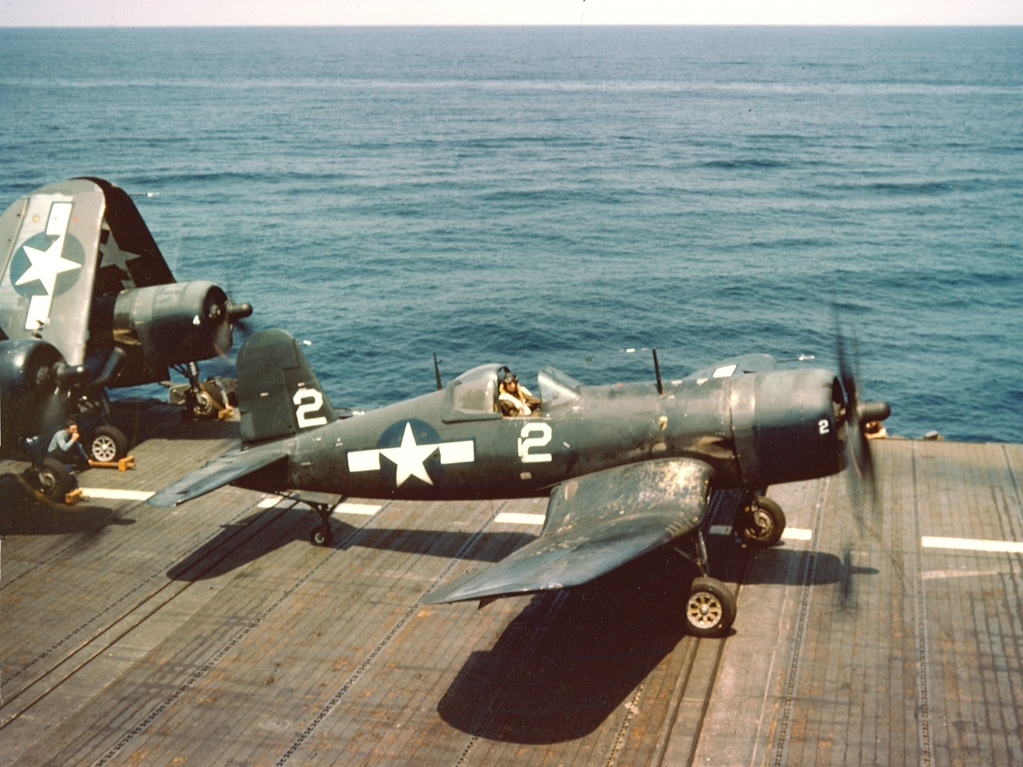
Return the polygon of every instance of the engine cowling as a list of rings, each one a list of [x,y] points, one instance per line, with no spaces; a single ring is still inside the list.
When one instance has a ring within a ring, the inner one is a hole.
[[[843,436],[840,432],[842,424],[837,417],[842,401],[841,391],[835,375],[823,369],[802,369],[768,371],[732,379],[730,399],[733,431],[737,456],[745,485],[754,488],[772,484],[810,479],[837,473],[843,469]]]
[[[111,330],[114,343],[124,347],[140,346],[145,359],[163,366],[181,364],[211,358],[230,350],[232,343],[232,320],[231,303],[222,289],[211,282],[195,281],[183,283],[174,283],[126,290],[117,295],[114,305]]]

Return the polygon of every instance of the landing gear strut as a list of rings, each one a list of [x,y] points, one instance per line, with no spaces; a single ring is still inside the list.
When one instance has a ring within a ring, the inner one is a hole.
[[[174,369],[188,379],[189,387],[184,395],[186,411],[193,418],[198,419],[210,417],[214,412],[216,405],[211,395],[202,389],[199,379],[199,370],[196,362],[190,362],[186,365],[175,365]]]
[[[312,511],[319,515],[321,524],[310,532],[309,539],[314,546],[331,547],[333,542],[333,535],[330,523],[330,516],[336,505],[305,501],[311,507]]]
[[[676,552],[697,566],[701,575],[692,581],[690,592],[685,604],[684,615],[689,632],[698,637],[716,637],[724,635],[730,628],[736,615],[736,600],[731,590],[720,581],[709,576],[707,551],[702,531],[698,529],[687,537],[693,546],[691,553],[675,547]]]

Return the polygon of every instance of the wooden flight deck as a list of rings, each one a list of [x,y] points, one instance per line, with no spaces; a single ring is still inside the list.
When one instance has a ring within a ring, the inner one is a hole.
[[[144,498],[222,451],[237,437],[237,423],[178,423],[169,407],[137,404],[135,472],[87,471],[79,477],[89,499],[73,507],[49,505],[30,494],[15,479],[25,464],[0,462],[0,765],[331,765],[598,765],[1021,764],[1023,720],[1023,446],[896,440],[875,443],[880,494],[854,516],[843,476],[770,488],[788,515],[789,534],[772,550],[744,550],[726,532],[735,496],[717,494],[707,523],[714,574],[739,588],[737,620],[728,638],[702,641],[686,635],[679,611],[693,569],[679,555],[660,550],[584,588],[491,603],[424,606],[420,600],[437,585],[464,571],[499,560],[540,532],[529,520],[545,513],[545,499],[435,503],[352,499],[334,517],[334,545],[328,550],[307,543],[315,518],[301,504],[228,487],[173,510],[148,507]]]

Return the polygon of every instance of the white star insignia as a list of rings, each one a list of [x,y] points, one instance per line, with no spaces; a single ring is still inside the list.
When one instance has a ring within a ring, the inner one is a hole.
[[[28,245],[23,246],[24,252],[32,264],[17,281],[15,285],[22,285],[37,280],[42,283],[48,295],[53,294],[57,277],[60,273],[82,268],[80,264],[63,258],[62,253],[65,238],[61,235],[44,252]]]
[[[99,249],[101,256],[99,267],[116,266],[128,277],[122,279],[122,284],[126,289],[135,287],[127,262],[141,257],[140,255],[122,250],[117,243],[112,232],[109,232],[106,243],[100,244]]]
[[[424,462],[438,450],[440,465],[473,463],[475,459],[475,444],[473,440],[441,442],[435,444],[421,445],[416,442],[411,424],[407,421],[400,446],[392,448],[378,448],[348,452],[348,468],[351,473],[381,471],[380,456],[382,455],[396,465],[395,486],[401,486],[410,476],[414,476],[431,485],[435,484],[425,469]]]
[[[438,449],[439,445],[417,445],[410,422],[406,424],[401,444],[398,448],[384,448],[379,450],[380,454],[396,464],[396,486],[401,486],[409,476],[414,476],[429,484],[434,484],[425,469],[424,462],[428,457]]]

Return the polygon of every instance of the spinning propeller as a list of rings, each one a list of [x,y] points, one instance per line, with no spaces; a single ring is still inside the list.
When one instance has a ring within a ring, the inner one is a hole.
[[[861,401],[859,394],[854,367],[858,369],[858,354],[854,355],[856,359],[852,363],[845,349],[845,341],[840,332],[837,336],[837,350],[840,380],[844,396],[840,420],[846,426],[845,460],[849,473],[849,482],[853,497],[854,506],[861,506],[865,491],[869,490],[872,495],[876,494],[876,480],[872,455],[865,427],[869,424],[883,421],[891,414],[890,404],[883,401]]]
[[[865,533],[880,539],[880,518],[879,497],[873,457],[867,433],[867,425],[881,422],[891,414],[891,406],[885,401],[862,401],[857,383],[858,365],[858,350],[854,339],[852,361],[846,350],[846,342],[841,332],[836,332],[836,342],[842,398],[839,415],[839,425],[845,427],[844,459],[852,512],[861,546]],[[844,606],[854,602],[852,575],[856,570],[853,563],[851,543],[845,543],[842,553],[842,574],[839,586],[839,599]],[[869,502],[869,517],[864,511]]]
[[[233,332],[237,327],[246,337],[248,333],[242,320],[250,316],[254,310],[250,303],[235,303],[224,293],[218,291],[219,295],[207,297],[206,304],[204,308],[209,323],[215,327],[214,346],[221,357],[226,357],[227,352],[233,347]]]

